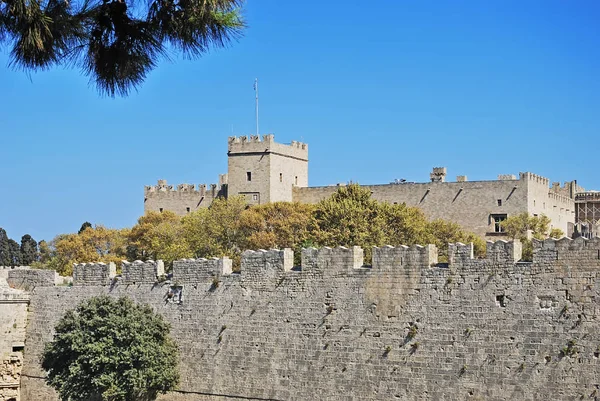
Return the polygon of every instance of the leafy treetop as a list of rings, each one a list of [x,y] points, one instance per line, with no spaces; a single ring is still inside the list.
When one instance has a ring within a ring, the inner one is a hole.
[[[11,49],[11,64],[29,71],[46,69],[60,64],[79,67],[97,87],[101,93],[124,96],[139,86],[161,58],[168,58],[168,50],[176,50],[191,58],[200,56],[213,47],[222,47],[240,36],[245,26],[241,13],[242,0],[150,0],[146,3],[133,0],[44,0],[38,1],[16,0],[0,0],[0,45],[6,41]]]
[[[177,368],[178,354],[176,345],[169,336],[170,326],[148,306],[136,305],[127,297],[116,299],[105,296],[99,296],[83,301],[73,310],[68,311],[57,323],[53,340],[46,344],[42,359],[42,367],[48,372],[47,383],[56,389],[62,400],[79,401],[89,400],[114,401],[146,401],[155,400],[159,393],[164,393],[176,387],[179,377]]]

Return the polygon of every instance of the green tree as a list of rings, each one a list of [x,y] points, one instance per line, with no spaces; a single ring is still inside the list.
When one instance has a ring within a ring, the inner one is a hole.
[[[127,255],[128,259],[133,260],[162,259],[167,266],[171,266],[173,261],[178,259],[191,257],[193,255],[186,240],[181,218],[172,212],[166,210],[164,213],[150,212],[138,219],[138,223],[132,228],[128,236]]]
[[[551,236],[554,238],[559,238],[563,236],[563,232],[558,229],[550,229],[551,220],[546,215],[534,216],[530,216],[528,212],[524,212],[519,214],[507,217],[501,224],[507,236],[513,239],[519,239],[523,245],[523,250],[522,259],[528,261],[533,260],[533,245],[530,236],[536,239],[541,240],[545,239]]]
[[[341,187],[331,196],[319,202],[316,206],[314,215],[317,228],[314,233],[314,242],[321,246],[353,246],[357,245],[363,247],[365,251],[366,259],[370,261],[370,253],[373,246],[383,245],[386,241],[385,232],[383,228],[384,217],[378,202],[372,199],[370,191],[355,184]]]
[[[184,227],[185,239],[194,255],[198,257],[214,257],[227,256],[233,259],[235,266],[239,265],[239,260],[246,235],[240,223],[241,214],[247,207],[244,197],[240,196],[234,196],[227,199],[221,198],[215,199],[208,209],[200,209],[184,217],[182,223]]]
[[[177,368],[178,354],[176,346],[169,336],[170,326],[148,306],[137,305],[127,298],[114,299],[107,296],[99,296],[83,301],[73,310],[68,311],[57,323],[53,340],[46,345],[42,358],[42,367],[48,372],[47,383],[55,389],[63,400],[78,401],[91,400],[114,401],[146,401],[155,400],[159,393],[164,393],[176,387],[179,377]]]
[[[257,249],[290,248],[294,250],[297,264],[301,259],[301,248],[312,243],[313,239],[311,233],[315,225],[313,214],[314,206],[309,204],[303,204],[296,202],[275,202],[262,205],[254,206],[242,211],[239,219],[241,232],[246,234],[242,249]]]
[[[38,260],[39,256],[38,251],[38,244],[29,234],[25,234],[27,235],[22,236],[21,240],[20,253],[21,251],[22,264],[29,266],[34,262]]]
[[[137,2],[133,0],[83,0],[79,1],[57,0],[36,1],[14,0],[0,0],[0,46],[5,42],[11,47],[11,63],[15,66],[31,71],[46,69],[60,64],[77,66],[94,82],[101,93],[124,95],[141,84],[160,59],[167,57],[167,49],[180,51],[187,57],[194,58],[202,55],[214,47],[222,47],[240,36],[245,26],[241,13],[242,0],[151,0],[147,2]]]
[[[11,253],[9,243],[9,239],[5,230],[0,227],[0,266],[11,266]]]
[[[18,243],[12,239],[8,239],[9,259],[9,266],[18,266],[22,265],[22,260],[20,247]]]
[[[102,262],[113,262],[120,266],[121,261],[126,257],[127,238],[130,230],[126,229],[121,230],[111,229],[98,225],[93,228],[88,228],[79,234],[62,234],[57,236],[51,243],[51,259],[47,262],[46,266],[56,270],[63,275],[71,275],[72,271],[73,263]]]
[[[474,249],[474,253],[476,257],[481,257],[485,256],[486,250],[486,242],[480,237],[473,233],[464,231],[460,225],[456,223],[438,219],[430,222],[429,221],[428,228],[430,235],[429,241],[437,246],[440,251],[440,262],[448,259],[447,258],[448,243],[452,243],[461,242],[466,244],[469,243],[473,243]]]
[[[50,246],[45,240],[41,240],[38,244],[39,251],[39,255],[40,263],[46,263],[50,260],[53,255],[52,253],[53,251]]]
[[[80,234],[88,228],[93,228],[93,226],[89,221],[88,223],[87,221],[83,223],[78,232],[78,234]]]

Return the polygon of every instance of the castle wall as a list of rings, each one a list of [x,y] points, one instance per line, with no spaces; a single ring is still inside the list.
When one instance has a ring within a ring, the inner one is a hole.
[[[549,179],[530,173],[521,173],[521,181],[527,180],[528,184],[528,198],[527,210],[532,215],[539,215],[543,214],[547,216],[551,219],[551,228],[557,228],[562,230],[565,235],[570,235],[573,231],[573,225],[575,221],[575,200],[566,195],[567,189],[558,189],[555,187],[549,190]]]
[[[441,182],[374,185],[362,186],[371,190],[373,199],[393,203],[401,203],[420,208],[431,219],[443,219],[456,222],[466,229],[488,239],[502,238],[502,233],[495,233],[493,215],[513,215],[525,212],[537,215],[545,214],[551,219],[553,228],[559,228],[567,235],[571,233],[575,217],[574,212],[575,207],[574,200],[561,194],[550,191],[548,179],[529,173],[521,173],[520,179],[505,179],[490,181]],[[337,191],[338,186],[293,188],[293,201],[304,203],[316,203]]]
[[[504,214],[511,215],[527,211],[527,183],[517,180],[499,180],[491,181],[441,182],[392,184],[382,185],[366,185],[362,186],[372,191],[372,198],[381,201],[392,203],[405,203],[409,206],[419,207],[429,219],[442,219],[456,222],[466,229],[473,232],[482,237],[493,239],[502,235],[494,232],[494,222],[491,216],[496,214],[500,215]],[[303,203],[316,203],[337,191],[337,186],[322,187],[294,188],[292,200]],[[501,207],[497,204],[501,200]]]
[[[164,180],[159,180],[157,186],[146,186],[144,193],[144,213],[151,211],[156,212],[167,211],[171,211],[178,215],[183,216],[200,208],[209,207],[217,197],[227,197],[227,185],[220,184],[219,186],[212,184],[208,187],[203,184],[196,186],[192,184],[181,184],[174,188]]]
[[[118,278],[109,285],[79,285],[76,281],[73,287],[36,287],[32,292],[22,385],[22,400],[54,400],[56,395],[45,385],[39,363],[44,343],[52,338],[52,328],[65,310],[93,295],[127,296],[150,305],[172,324],[172,334],[180,348],[181,383],[177,391],[167,394],[161,400],[387,400],[391,399],[500,400],[595,399],[600,387],[600,241],[577,239],[535,243],[534,263],[515,263],[520,257],[520,244],[501,242],[489,243],[487,259],[473,259],[472,244],[454,244],[449,247],[449,266],[438,265],[435,246],[391,247],[374,248],[372,267],[362,266],[362,248],[304,249],[301,267],[292,267],[293,255],[290,250],[247,251],[242,254],[241,274],[231,273],[226,260],[188,260],[175,262],[173,275],[179,277],[177,286],[170,282],[124,285]]]
[[[20,393],[19,389],[22,366],[22,350],[24,345],[26,333],[27,309],[30,297],[28,293],[10,287],[6,279],[16,271],[22,271],[19,269],[13,269],[0,267],[0,312],[0,401],[20,401]]]

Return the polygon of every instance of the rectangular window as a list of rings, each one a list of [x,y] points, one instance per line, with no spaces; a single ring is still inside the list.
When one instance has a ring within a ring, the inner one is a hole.
[[[163,211],[163,208],[159,208],[159,210],[162,214]]]
[[[253,194],[253,200],[256,201],[258,200],[258,194]]]
[[[282,182],[283,180],[283,175],[281,172],[279,175],[279,181]]]
[[[189,214],[190,211],[190,207],[187,207],[186,210]]]
[[[502,206],[502,199],[497,199],[497,204],[498,206]]]
[[[249,183],[252,179],[252,173],[250,172],[248,172],[246,173],[247,177],[247,181],[249,181]]]
[[[506,221],[507,215],[505,214],[493,214],[495,215],[491,215],[491,220],[493,221],[494,227],[494,232],[499,233],[505,232],[504,231],[504,229],[501,224],[505,219]]]

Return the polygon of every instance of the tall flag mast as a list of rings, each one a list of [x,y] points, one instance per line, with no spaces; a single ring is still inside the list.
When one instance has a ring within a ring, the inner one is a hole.
[[[259,79],[255,78],[254,88],[255,92],[255,103],[256,123],[256,134],[258,137],[259,133],[259,120],[258,95],[258,80]]]

